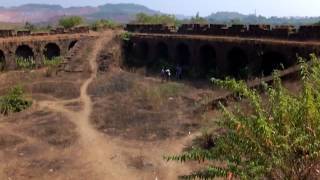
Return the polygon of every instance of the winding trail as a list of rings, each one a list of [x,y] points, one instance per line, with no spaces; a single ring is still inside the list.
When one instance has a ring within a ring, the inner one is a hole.
[[[151,180],[156,179],[160,176],[164,179],[176,179],[177,176],[181,171],[186,169],[171,163],[164,162],[162,158],[163,154],[163,149],[167,149],[171,147],[177,151],[183,148],[183,142],[176,140],[170,140],[163,142],[148,143],[139,141],[125,142],[120,139],[112,138],[96,130],[90,122],[90,117],[93,110],[93,103],[88,93],[88,87],[93,82],[97,75],[97,65],[96,61],[100,51],[102,51],[106,44],[110,42],[115,34],[111,31],[106,31],[99,36],[94,43],[92,50],[86,59],[89,63],[90,67],[90,77],[84,80],[80,88],[80,97],[68,100],[61,100],[57,99],[48,101],[38,101],[36,104],[42,109],[49,109],[49,110],[61,113],[72,122],[76,125],[79,138],[76,145],[71,147],[70,154],[75,160],[78,168],[81,168],[76,173],[82,172],[79,179],[108,180],[124,180],[128,179],[132,180],[136,179],[141,180]],[[136,169],[128,167],[128,160],[126,156],[135,157],[143,156],[147,161],[153,164],[150,170],[140,169]],[[66,105],[72,102],[76,102],[81,104],[81,110],[79,111],[69,110]],[[83,173],[85,177],[81,177]]]
[[[120,175],[124,173],[124,165],[120,163],[116,164],[121,167],[114,168],[115,165],[114,162],[110,162],[110,157],[114,156],[115,150],[113,145],[107,142],[107,140],[105,136],[94,129],[90,123],[90,117],[93,108],[93,104],[91,99],[87,91],[89,86],[96,77],[97,73],[97,65],[96,60],[99,53],[105,45],[111,40],[113,35],[111,32],[108,31],[101,34],[94,43],[94,46],[88,57],[91,73],[89,78],[84,81],[80,89],[80,98],[70,100],[66,101],[39,101],[38,104],[41,108],[47,108],[54,111],[62,113],[77,126],[78,133],[80,136],[79,144],[80,148],[78,152],[79,160],[81,164],[85,164],[86,168],[90,168],[90,172],[94,172],[94,179],[122,179]],[[80,111],[73,111],[69,110],[64,106],[69,102],[73,101],[81,103],[82,107]],[[116,171],[118,170],[122,170],[122,172]]]

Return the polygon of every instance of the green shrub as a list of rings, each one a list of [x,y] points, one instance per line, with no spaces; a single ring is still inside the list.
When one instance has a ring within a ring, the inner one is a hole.
[[[224,117],[217,123],[224,131],[215,137],[214,146],[209,148],[195,147],[177,156],[166,157],[167,160],[174,160],[183,162],[188,161],[192,161],[207,162],[208,167],[204,169],[182,177],[185,179],[210,179],[216,177],[225,177],[231,174],[235,177],[241,179],[308,179],[316,169],[315,167],[319,162],[320,156],[320,62],[314,55],[311,59],[312,65],[310,66],[305,63],[301,63],[301,74],[302,88],[300,93],[290,93],[287,89],[283,87],[280,79],[278,73],[274,73],[274,81],[272,86],[264,84],[264,88],[267,99],[263,101],[260,94],[257,90],[249,89],[243,80],[239,82],[233,79],[221,80],[213,79],[214,84],[230,89],[240,96],[238,98],[245,98],[248,106],[235,107],[232,111],[221,105]]]
[[[133,35],[129,32],[125,32],[121,34],[121,39],[124,41],[130,41],[130,40],[132,36]]]
[[[16,63],[18,68],[21,69],[32,69],[36,67],[36,64],[34,59],[32,58],[26,58],[20,57],[16,57]]]
[[[59,25],[63,27],[68,29],[69,28],[70,28],[83,24],[84,22],[83,18],[79,16],[66,16],[68,17],[64,17],[59,20]]]
[[[24,110],[32,105],[32,102],[25,99],[23,90],[20,86],[16,86],[16,87],[11,88],[8,93],[4,96],[0,97],[0,114],[7,115],[12,112],[19,112]]]

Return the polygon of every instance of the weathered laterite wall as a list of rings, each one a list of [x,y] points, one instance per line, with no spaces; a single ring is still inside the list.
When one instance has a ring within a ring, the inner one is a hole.
[[[234,36],[217,36],[188,34],[148,33],[133,33],[130,41],[126,46],[126,56],[139,62],[137,64],[141,66],[146,65],[157,65],[159,61],[165,61],[173,65],[179,65],[183,67],[185,72],[190,71],[201,76],[205,76],[213,72],[219,76],[224,76],[229,75],[238,77],[245,73],[256,76],[265,75],[269,75],[275,69],[287,68],[297,63],[297,56],[308,58],[310,53],[320,54],[320,39],[311,41],[303,40],[299,40],[279,39],[275,37],[271,38],[249,37],[240,37],[235,35],[244,27],[234,25],[233,30]],[[279,35],[288,31],[280,29],[276,31]],[[313,31],[311,27],[303,30],[307,35],[307,32]],[[254,32],[260,33],[261,29],[257,28]],[[268,29],[267,25],[265,28]]]

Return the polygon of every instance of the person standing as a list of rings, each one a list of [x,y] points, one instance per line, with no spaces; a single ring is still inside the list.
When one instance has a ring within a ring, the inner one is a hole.
[[[169,68],[168,68],[165,70],[166,74],[166,79],[168,82],[171,78],[171,72]]]
[[[179,65],[177,65],[176,68],[176,78],[179,80],[183,79],[182,78],[182,67]]]
[[[166,75],[165,68],[162,68],[161,71],[161,82],[165,81],[166,77]]]

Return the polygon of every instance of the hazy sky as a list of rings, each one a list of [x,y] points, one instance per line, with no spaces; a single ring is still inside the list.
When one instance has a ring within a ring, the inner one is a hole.
[[[108,3],[135,3],[145,5],[150,8],[161,11],[167,13],[177,14],[194,15],[198,12],[203,16],[210,14],[211,12],[224,11],[235,11],[247,14],[253,14],[256,9],[257,14],[268,16],[320,16],[320,0],[0,0],[0,6],[14,6],[29,3],[38,3],[59,4],[65,7],[74,6],[78,6],[89,5],[94,6],[103,4]]]

